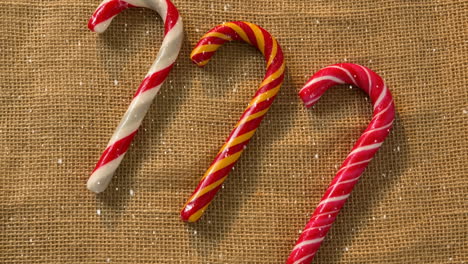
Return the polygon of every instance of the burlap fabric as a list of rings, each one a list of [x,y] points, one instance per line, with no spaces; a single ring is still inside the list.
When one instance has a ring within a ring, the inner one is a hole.
[[[1,89],[0,140],[2,147],[0,154],[0,262],[8,263],[284,263],[299,234],[340,164],[370,119],[371,107],[363,91],[345,86],[330,90],[313,109],[306,110],[296,94],[308,77],[323,66],[344,61],[366,65],[386,79],[396,101],[397,119],[393,131],[363,176],[316,257],[316,263],[467,263],[468,212],[467,208],[468,166],[468,41],[468,1],[356,1],[350,0],[304,1],[296,0],[174,1],[184,19],[186,38],[178,62],[146,118],[141,129],[108,190],[97,196],[85,189],[85,182],[153,59],[162,39],[163,25],[157,14],[149,10],[130,10],[117,17],[107,33],[99,36],[87,30],[86,21],[100,2],[96,0],[27,1],[2,0],[0,4],[0,85]],[[232,128],[263,76],[265,64],[260,53],[246,44],[234,43],[222,48],[205,69],[196,68],[188,59],[191,49],[204,32],[222,21],[243,20],[260,24],[282,43],[288,68],[286,81],[276,101],[230,177],[201,222],[188,225],[179,220],[178,213]]]

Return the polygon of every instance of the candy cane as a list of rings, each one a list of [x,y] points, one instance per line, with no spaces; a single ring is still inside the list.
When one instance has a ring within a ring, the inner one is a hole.
[[[134,7],[145,7],[157,11],[164,21],[165,30],[163,42],[156,59],[145,78],[138,88],[128,109],[115,131],[106,148],[99,160],[87,183],[87,188],[92,191],[98,193],[105,190],[112,178],[113,174],[119,165],[128,149],[128,148],[152,102],[173,66],[181,47],[183,36],[183,26],[181,18],[175,6],[168,0],[105,0],[98,7],[89,21],[88,25],[89,29],[98,33],[104,32],[116,15],[126,9]]]
[[[369,95],[373,103],[374,112],[372,120],[369,125],[343,163],[302,233],[287,261],[288,264],[294,264],[311,263],[322,242],[361,175],[387,136],[393,124],[395,112],[393,99],[382,78],[368,68],[356,64],[345,63],[329,66],[322,69],[312,76],[302,89],[299,94],[307,108],[315,104],[326,90],[337,84],[351,84],[359,87]]]
[[[258,48],[265,57],[267,66],[266,74],[263,81],[238,122],[209,168],[206,172],[192,195],[188,200],[181,212],[181,218],[185,221],[193,222],[198,220],[206,209],[220,188],[251,138],[260,124],[264,116],[272,104],[279,90],[284,78],[284,73],[285,67],[281,48],[276,40],[264,29],[254,24],[246,22],[236,21],[222,24],[214,28],[204,35],[191,53],[191,60],[201,67],[206,65],[217,49],[226,42],[236,40],[244,41]]]

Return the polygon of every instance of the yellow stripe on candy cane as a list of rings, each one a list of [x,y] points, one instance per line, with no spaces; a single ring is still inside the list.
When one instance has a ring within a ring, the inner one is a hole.
[[[227,22],[229,23],[225,23],[224,25],[232,29],[246,42],[250,44],[252,44],[249,39],[247,35],[243,29],[237,25],[231,22]]]
[[[206,65],[209,61],[209,60],[210,59],[199,62],[195,63],[199,66],[203,66]]]
[[[249,103],[248,107],[250,107],[254,105],[264,101],[276,95],[278,92],[280,88],[281,84],[278,85],[278,86],[261,94],[257,96]]]
[[[266,78],[260,85],[260,87],[262,87],[273,81],[283,74],[285,69],[285,64],[283,63],[278,70]]]
[[[222,45],[218,44],[208,44],[206,45],[202,45],[195,48],[193,50],[191,54],[191,58],[192,57],[198,54],[208,52],[213,52],[217,50]]]
[[[235,162],[240,156],[242,152],[242,150],[240,151],[235,153],[223,159],[218,161],[211,166],[210,167],[206,172],[202,178],[202,180],[206,178],[209,175],[226,167]]]
[[[256,38],[258,50],[259,49],[264,56],[265,53],[265,46],[264,37],[262,32],[258,26],[251,23],[245,22],[244,23],[246,24],[251,28],[254,33]]]
[[[214,189],[223,183],[227,177],[227,175],[225,176],[219,180],[207,186],[200,190],[191,197],[190,200],[192,200],[196,199],[210,191]]]
[[[211,37],[215,37],[220,38],[227,41],[232,41],[232,38],[230,36],[217,32],[210,32],[206,34],[202,37],[204,38]]]
[[[249,121],[262,116],[266,114],[269,109],[269,108],[270,107],[266,108],[266,109],[253,114],[245,117],[236,124],[236,128],[237,127],[241,125],[244,124]]]
[[[218,153],[218,154],[224,151],[228,148],[239,144],[244,142],[250,139],[254,134],[256,130],[255,128],[254,130],[250,131],[239,136],[225,143]]]
[[[207,208],[211,202],[210,200],[210,202],[195,213],[191,215],[188,219],[188,222],[195,222],[202,216],[204,212]]]
[[[276,38],[275,40],[272,36],[272,50],[269,58],[267,63],[267,67],[269,67],[272,63],[277,54],[278,46],[278,42],[277,44]]]

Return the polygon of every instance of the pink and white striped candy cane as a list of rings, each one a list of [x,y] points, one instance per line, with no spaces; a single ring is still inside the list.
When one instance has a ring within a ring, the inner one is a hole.
[[[99,160],[87,183],[87,188],[92,191],[98,193],[104,191],[110,182],[115,171],[119,165],[128,149],[132,140],[136,133],[152,102],[173,66],[180,50],[183,38],[183,25],[182,20],[175,6],[168,0],[105,0],[99,6],[89,21],[88,26],[90,30],[100,33],[105,31],[115,16],[126,9],[134,7],[143,7],[155,10],[163,18],[165,29],[164,38],[156,59],[145,78],[138,88],[128,109],[115,131],[106,148]]]
[[[353,84],[368,93],[373,103],[374,112],[371,122],[343,163],[298,240],[287,261],[288,264],[296,264],[311,263],[322,242],[361,175],[387,136],[393,124],[395,113],[393,100],[390,92],[381,77],[366,67],[349,63],[341,63],[323,68],[313,75],[298,94],[308,108],[315,104],[327,89],[338,84]]]

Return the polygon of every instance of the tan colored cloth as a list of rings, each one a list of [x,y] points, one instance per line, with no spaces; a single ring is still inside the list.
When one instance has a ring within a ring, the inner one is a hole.
[[[163,26],[157,14],[149,10],[130,10],[117,17],[108,31],[100,37],[86,29],[87,20],[98,5],[98,0],[27,1],[23,0],[2,0],[0,19],[0,140],[2,147],[0,154],[0,263],[284,263],[298,236],[341,162],[371,118],[371,107],[362,91],[344,86],[331,89],[312,110],[304,108],[296,93],[308,77],[323,66],[344,61],[365,65],[385,78],[396,102],[397,118],[394,129],[362,178],[322,246],[314,263],[466,263],[468,259],[468,192],[468,73],[468,1],[412,1],[298,0],[174,1],[184,19],[186,38],[177,64],[150,110],[134,143],[106,193],[97,196],[85,189],[85,182],[155,56],[162,38]],[[191,49],[203,33],[219,23],[231,20],[244,20],[261,25],[279,40],[284,50],[288,68],[286,80],[277,99],[217,198],[199,223],[187,225],[179,220],[178,213],[242,112],[264,74],[264,62],[260,53],[246,44],[234,43],[222,48],[205,69],[196,68],[188,59]]]

